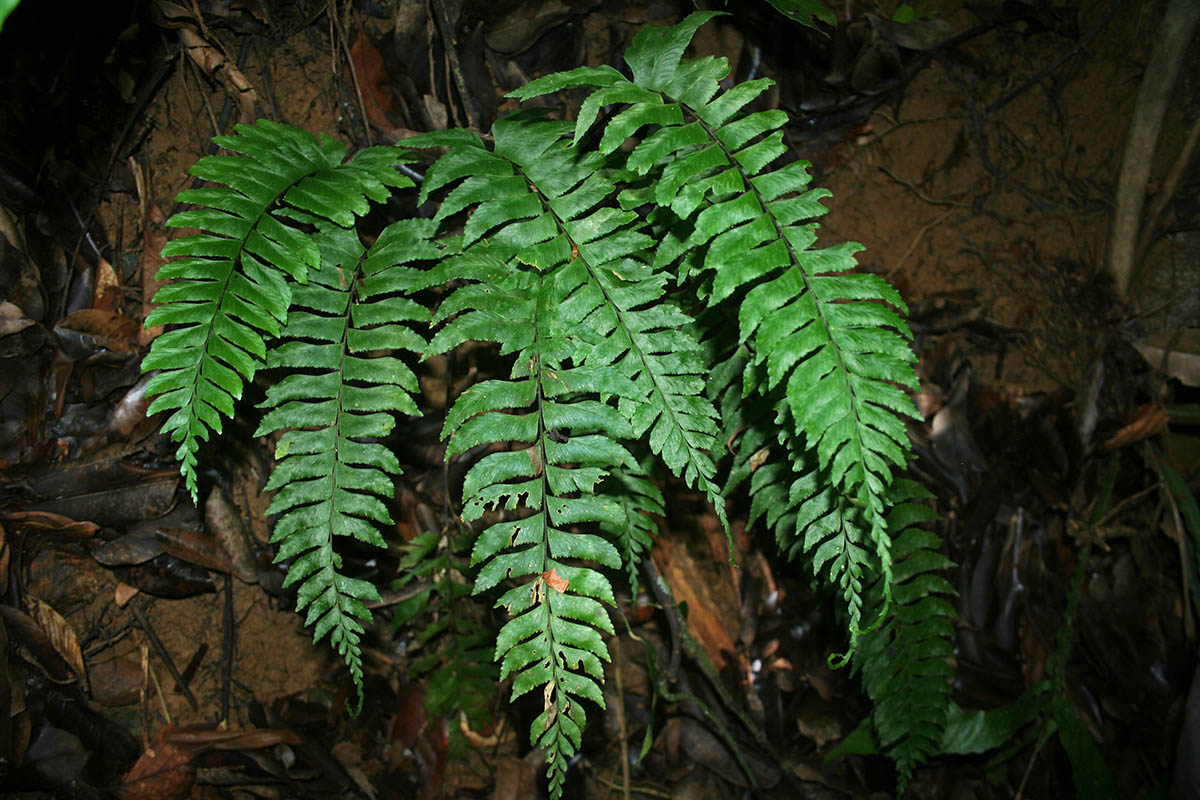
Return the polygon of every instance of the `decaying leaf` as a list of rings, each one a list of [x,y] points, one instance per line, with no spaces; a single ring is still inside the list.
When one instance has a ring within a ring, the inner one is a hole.
[[[192,753],[185,748],[162,741],[163,732],[160,732],[160,741],[152,748],[147,749],[124,777],[121,784],[112,791],[119,800],[181,800],[190,796],[195,780],[195,770],[192,764]]]
[[[28,593],[25,598],[30,616],[47,636],[54,650],[67,663],[78,678],[86,684],[86,669],[78,639],[72,627],[53,607]]]
[[[1200,387],[1200,329],[1193,328],[1179,331],[1168,331],[1153,335],[1136,343],[1135,347],[1151,366],[1191,387]]]
[[[55,326],[54,331],[64,352],[73,359],[82,360],[99,355],[122,359],[130,357],[136,351],[139,327],[137,321],[112,311],[92,308],[77,311],[60,320]]]
[[[231,570],[235,577],[244,582],[253,584],[258,582],[258,573],[257,562],[250,543],[250,538],[240,512],[227,500],[221,491],[218,489],[211,492],[205,504],[204,512],[206,528],[221,545],[231,562]]]

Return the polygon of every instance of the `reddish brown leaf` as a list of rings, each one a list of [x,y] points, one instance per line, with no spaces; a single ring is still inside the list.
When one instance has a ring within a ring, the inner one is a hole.
[[[390,119],[394,106],[391,90],[392,82],[378,50],[366,35],[361,29],[351,48],[351,55],[367,116],[371,124],[383,133],[393,138],[400,138],[400,133]],[[347,82],[353,91],[353,78],[347,75]]]
[[[160,741],[155,747],[147,749],[124,777],[121,784],[113,792],[121,800],[184,800],[189,797],[195,782],[195,772],[191,762],[192,754],[184,748],[161,741],[163,736],[160,731]]]
[[[136,351],[138,338],[138,326],[137,321],[108,310],[93,308],[77,311],[60,320],[55,326],[55,333],[64,352],[75,360],[82,360],[105,352],[120,356],[130,356]]]
[[[122,293],[119,279],[111,264],[106,260],[101,258],[96,268],[95,281],[92,305],[93,309],[115,312],[121,306]]]
[[[684,546],[675,542],[668,536],[660,536],[655,542],[652,554],[654,562],[674,593],[677,601],[688,605],[688,626],[697,641],[705,650],[714,666],[720,671],[726,663],[725,653],[735,651],[733,637],[721,621],[715,596],[722,588],[717,582],[701,574],[695,562]],[[736,607],[740,606],[735,597],[727,599]],[[726,582],[723,588],[732,593],[732,586]]]
[[[262,729],[239,731],[227,731],[207,727],[198,726],[186,728],[175,728],[163,733],[162,742],[196,751],[209,749],[216,750],[240,750],[269,748],[281,744],[298,745],[304,742],[295,732],[288,730]]]
[[[542,578],[549,587],[557,592],[562,593],[566,591],[569,586],[569,581],[559,576],[556,570],[552,569],[542,573]]]
[[[1134,418],[1119,430],[1115,435],[1105,442],[1105,447],[1109,449],[1124,447],[1157,435],[1166,429],[1169,419],[1169,413],[1161,403],[1156,402],[1142,405],[1135,413]]]
[[[250,537],[240,511],[231,504],[219,489],[214,489],[209,495],[204,507],[205,524],[208,531],[216,540],[228,556],[232,573],[240,580],[253,585],[258,582],[257,559],[251,547]]]

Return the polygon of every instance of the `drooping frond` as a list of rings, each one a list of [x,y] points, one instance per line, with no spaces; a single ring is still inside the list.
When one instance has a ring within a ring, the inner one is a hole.
[[[451,755],[462,749],[463,737],[458,734],[460,716],[473,730],[481,730],[488,722],[495,695],[498,672],[494,661],[495,635],[480,622],[478,611],[471,598],[474,581],[470,578],[467,562],[474,537],[426,532],[401,545],[404,554],[398,568],[399,577],[392,587],[398,589],[424,584],[424,590],[393,608],[392,627],[415,629],[408,652],[411,657],[407,670],[409,680],[424,680],[426,685],[425,708],[429,718],[446,718],[450,723]]]
[[[886,520],[894,536],[893,612],[880,629],[863,638],[854,659],[857,667],[861,667],[864,687],[874,706],[871,717],[878,739],[885,752],[896,761],[901,794],[917,766],[939,751],[952,699],[954,626],[955,611],[947,598],[957,594],[949,582],[938,574],[955,565],[939,551],[940,537],[918,525],[938,519],[936,513],[920,501],[930,496],[919,485],[900,479],[890,490],[895,503]],[[877,604],[882,602],[882,589],[877,583],[872,592]]]
[[[392,168],[405,159],[399,150],[383,147],[364,150],[345,163],[346,149],[327,136],[319,140],[299,129],[263,120],[252,126],[238,125],[236,135],[215,137],[216,144],[239,155],[204,156],[189,172],[216,185],[181,192],[177,199],[200,206],[172,216],[167,225],[202,231],[167,243],[162,256],[176,259],[160,269],[157,278],[173,280],[153,298],[160,305],[147,316],[146,326],[175,325],[156,339],[141,368],[159,371],[146,386],[148,395],[158,395],[147,412],[173,411],[161,429],[180,445],[176,453],[187,488],[196,499],[196,452],[201,441],[222,430],[221,416],[231,417],[245,381],[251,380],[265,358],[265,340],[278,336],[291,302],[290,281],[304,283],[309,270],[320,266],[319,251],[312,239],[288,219],[288,208],[297,208],[344,226],[352,225],[356,214],[366,213],[368,199],[385,200],[393,188],[412,184]]]
[[[666,515],[664,498],[661,491],[647,476],[645,466],[640,463],[637,469],[613,468],[599,489],[604,496],[616,504],[619,510],[617,523],[606,522],[601,524],[601,528],[615,544],[621,555],[633,597],[637,596],[640,583],[638,572],[639,566],[652,547],[656,529],[656,525],[651,515],[662,517]]]
[[[716,13],[694,13],[677,26],[639,31],[625,56],[634,79],[621,78],[616,71],[573,71],[535,81],[514,94],[526,98],[571,85],[600,85],[582,105],[576,126],[577,142],[589,131],[601,105],[628,104],[608,121],[597,149],[609,153],[635,132],[642,137],[627,158],[626,168],[651,179],[621,195],[627,209],[651,202],[659,208],[665,232],[654,261],[657,267],[675,266],[678,280],[703,279],[701,291],[710,305],[739,300],[739,340],[752,350],[755,365],[766,371],[757,389],[780,398],[803,441],[791,458],[811,454],[811,468],[790,491],[791,502],[798,503],[796,536],[814,556],[815,570],[830,562],[835,573],[850,569],[851,641],[862,632],[856,610],[863,603],[857,587],[869,563],[844,547],[859,540],[868,546],[890,587],[890,541],[885,524],[886,492],[894,469],[905,466],[909,447],[903,417],[916,414],[902,387],[915,388],[908,327],[894,309],[907,310],[897,292],[880,277],[853,271],[856,243],[814,250],[816,224],[807,221],[825,212],[819,201],[827,192],[810,188],[806,163],[796,162],[771,171],[768,166],[787,151],[781,137],[787,114],[779,110],[742,112],[771,82],[764,78],[721,91],[718,81],[729,71],[723,58],[680,59],[697,28]]]
[[[748,482],[751,522],[764,521],[788,556],[807,555],[821,584],[835,586],[848,611],[851,653],[872,624],[884,626],[857,651],[868,691],[880,706],[875,725],[906,776],[932,749],[930,729],[942,718],[947,630],[936,542],[910,524],[923,513],[912,489],[892,481],[910,453],[903,419],[915,412],[904,390],[915,386],[902,299],[883,279],[856,271],[853,244],[817,249],[815,219],[826,211],[802,161],[782,165],[784,112],[751,110],[770,80],[720,88],[729,70],[723,58],[682,58],[697,29],[716,14],[704,11],[672,26],[638,32],[625,56],[631,78],[606,65],[541,78],[513,95],[524,98],[573,87],[591,88],[573,123],[554,121],[543,111],[516,112],[495,123],[490,137],[459,129],[406,139],[405,147],[443,149],[425,175],[418,201],[436,204],[433,219],[395,222],[366,253],[354,225],[371,204],[410,184],[394,168],[411,157],[396,148],[371,148],[347,161],[340,145],[281,125],[260,123],[217,141],[239,155],[203,159],[193,173],[221,184],[180,195],[202,206],[172,219],[202,232],[169,245],[162,277],[174,277],[146,324],[172,324],[146,360],[155,411],[172,411],[163,429],[176,441],[187,487],[195,494],[197,448],[231,414],[244,384],[265,363],[288,373],[269,391],[261,434],[278,432],[272,512],[280,515],[274,536],[317,639],[329,635],[362,691],[361,641],[375,589],[344,574],[334,543],[340,534],[378,545],[399,463],[383,445],[396,413],[416,414],[416,380],[398,353],[443,354],[470,341],[493,342],[510,369],[466,388],[446,414],[447,455],[482,454],[463,478],[462,518],[492,522],[474,537],[470,567],[453,564],[457,545],[431,533],[410,543],[411,574],[434,584],[396,613],[425,615],[416,669],[430,677],[431,702],[447,709],[490,679],[479,657],[489,637],[454,608],[465,592],[464,573],[475,572],[473,593],[495,591],[511,616],[495,640],[495,658],[515,697],[540,688],[544,707],[530,735],[546,751],[552,798],[561,796],[566,767],[580,746],[587,700],[600,704],[612,592],[608,577],[623,569],[633,586],[664,506],[655,460],[706,494],[724,523],[726,492]],[[734,453],[723,491],[717,484],[717,458]],[[435,332],[428,344],[418,329],[428,320]],[[433,314],[418,303],[441,298]]]
[[[498,599],[511,615],[496,639],[501,679],[513,679],[512,698],[540,688],[545,704],[531,731],[531,742],[546,751],[551,796],[559,797],[567,765],[580,746],[587,699],[603,707],[601,662],[609,657],[601,634],[614,632],[603,603],[615,603],[608,579],[592,565],[620,568],[620,555],[608,540],[586,529],[601,523],[616,524],[618,508],[595,494],[596,485],[616,466],[635,463],[621,442],[631,436],[630,424],[606,398],[636,394],[631,382],[611,369],[590,367],[572,359],[571,325],[555,287],[555,273],[571,255],[569,245],[562,259],[550,251],[559,232],[556,222],[516,168],[560,139],[550,127],[537,128],[520,139],[524,153],[507,146],[499,125],[495,153],[473,148],[455,162],[439,160],[426,173],[426,184],[440,185],[463,178],[447,195],[442,208],[473,206],[462,235],[463,253],[443,261],[441,277],[472,281],[445,298],[435,317],[439,321],[455,315],[431,341],[431,353],[474,339],[501,342],[501,351],[516,355],[510,380],[488,380],[465,390],[448,413],[444,429],[450,455],[493,441],[512,447],[485,455],[464,477],[463,519],[477,520],[487,506],[521,512],[518,518],[495,523],[478,535],[471,561],[480,567],[474,591],[484,592],[509,579],[519,582]],[[470,170],[443,180],[471,160]],[[418,146],[438,139],[417,140]]]
[[[464,248],[489,233],[489,252],[553,274],[571,327],[568,342],[588,364],[610,366],[638,386],[639,397],[626,399],[619,405],[638,437],[648,433],[651,450],[676,474],[706,493],[724,524],[725,512],[711,454],[716,448],[716,412],[702,394],[706,366],[690,317],[664,299],[665,276],[649,268],[643,259],[655,242],[641,231],[642,223],[636,214],[613,207],[615,189],[605,157],[569,147],[563,137],[569,125],[522,112],[495,123],[496,153],[486,151],[479,140],[434,163],[426,177],[421,198],[450,181],[471,174],[447,195],[438,214],[439,220],[477,203],[464,228]],[[405,140],[411,146],[471,142],[457,132]]]
[[[418,390],[416,377],[396,353],[403,350],[416,354],[424,351],[425,341],[409,326],[429,321],[426,309],[401,294],[416,283],[411,261],[438,256],[438,249],[428,240],[433,224],[423,220],[403,220],[387,228],[367,254],[354,231],[326,224],[317,238],[322,249],[320,264],[309,271],[309,284],[294,289],[292,314],[268,356],[268,367],[285,369],[290,373],[267,391],[266,413],[255,436],[287,429],[276,445],[276,464],[266,487],[277,492],[267,512],[280,515],[271,540],[279,544],[276,561],[292,559],[284,586],[299,583],[297,611],[308,610],[306,624],[314,626],[314,642],[327,635],[348,666],[362,705],[361,635],[372,617],[364,602],[380,599],[375,585],[340,573],[341,560],[334,547],[336,536],[348,536],[379,547],[386,547],[377,525],[392,523],[383,501],[394,496],[394,478],[401,473],[397,459],[379,440],[391,433],[395,413],[420,414],[411,396]]]

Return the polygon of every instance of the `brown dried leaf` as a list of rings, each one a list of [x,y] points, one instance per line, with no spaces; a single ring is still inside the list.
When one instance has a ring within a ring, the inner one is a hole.
[[[122,296],[119,278],[111,264],[106,260],[101,258],[96,268],[95,282],[92,305],[93,309],[115,312],[121,306]]]
[[[195,770],[191,763],[192,754],[183,748],[161,741],[163,735],[160,731],[160,743],[153,748],[147,749],[124,777],[121,785],[114,789],[114,795],[121,800],[184,800],[189,797],[195,782]]]
[[[138,533],[128,533],[104,544],[92,552],[92,557],[99,563],[107,567],[126,566],[144,563],[162,554],[164,550],[154,537]]]
[[[203,727],[173,729],[163,734],[162,741],[170,744],[195,750],[203,749],[228,750],[263,749],[281,744],[296,745],[302,744],[303,740],[294,731],[283,729],[260,729],[241,731],[229,731]]]
[[[676,600],[687,605],[688,613],[688,626],[696,640],[705,650],[714,667],[719,670],[723,668],[726,662],[725,652],[735,652],[733,636],[721,621],[714,593],[720,591],[722,587],[713,585],[714,581],[701,573],[686,547],[667,536],[662,536],[656,539],[652,555],[655,564],[675,594]],[[732,586],[726,583],[726,589],[732,592]],[[736,602],[736,598],[731,598],[730,603]]]
[[[156,537],[163,550],[180,560],[202,567],[225,573],[231,572],[231,562],[215,537],[203,532],[194,531],[183,528],[158,528],[155,532]]]
[[[27,594],[25,598],[29,615],[47,636],[54,650],[65,661],[84,684],[87,682],[86,671],[80,646],[76,634],[68,622],[53,608],[33,595]]]
[[[139,589],[123,582],[118,582],[114,592],[114,601],[118,607],[124,608],[132,598],[136,596],[140,591]]]
[[[104,352],[125,357],[132,355],[136,351],[138,338],[138,326],[137,321],[111,311],[93,308],[76,311],[58,322],[55,326],[54,331],[64,352],[73,359],[82,360]]]
[[[19,306],[7,301],[0,302],[0,336],[5,336],[18,332],[35,324],[35,320],[28,318]]]
[[[1122,427],[1115,435],[1105,442],[1105,447],[1109,449],[1124,447],[1155,436],[1165,430],[1169,421],[1169,413],[1161,403],[1155,402],[1142,405],[1135,413],[1134,419]]]
[[[250,538],[240,512],[225,497],[221,490],[215,488],[206,500],[204,510],[206,528],[216,539],[227,554],[232,564],[232,572],[238,579],[250,584],[256,584],[258,580],[257,560],[250,544]]]

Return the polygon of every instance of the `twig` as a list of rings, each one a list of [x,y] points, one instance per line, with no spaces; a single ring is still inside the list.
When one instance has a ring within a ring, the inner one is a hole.
[[[649,797],[664,798],[668,800],[676,796],[668,792],[648,787],[631,786],[628,791]],[[618,788],[614,782],[608,780],[597,774],[593,776],[596,781],[601,784],[610,789]]]
[[[470,96],[462,72],[457,50],[457,46],[446,10],[444,0],[433,0],[434,16],[446,52],[450,62],[450,67],[463,109],[467,117],[469,128],[479,131],[479,121],[473,111],[470,100]],[[451,99],[447,91],[447,100]]]
[[[883,165],[877,167],[896,182],[907,188],[919,199],[931,205],[948,206],[959,208],[971,208],[968,204],[957,201],[947,200],[939,200],[931,197],[926,194],[917,186],[912,182],[896,175],[887,167]]]
[[[630,771],[628,747],[628,731],[624,700],[622,673],[622,663],[619,636],[614,636],[612,642],[612,661],[614,669],[614,681],[617,694],[617,717],[619,733],[619,748],[622,777],[621,789],[624,800],[631,800],[630,785]]]
[[[366,143],[369,147],[373,144],[370,132],[370,123],[367,113],[362,91],[353,57],[337,14],[336,7],[330,7],[328,11],[331,23],[335,31],[348,65],[360,110]],[[333,0],[329,0],[332,4]]]
[[[901,269],[919,242],[929,230],[940,223],[955,210],[951,208],[945,211],[933,220],[923,226],[918,232],[909,246],[901,257],[897,262],[887,273],[888,277]]]
[[[1030,758],[1030,761],[1023,775],[1022,779],[1015,796],[1015,800],[1021,800],[1025,786],[1030,776],[1035,762],[1045,741],[1050,737],[1042,735],[1039,739]]]
[[[157,673],[152,667],[148,665],[147,672],[154,686],[156,693],[159,698],[163,716],[167,725],[171,725],[171,717],[161,685],[157,677]]]
[[[234,659],[236,642],[235,631],[233,596],[233,576],[227,572],[225,576],[222,642],[222,659],[221,714],[220,721],[228,726],[231,701],[232,681],[232,667]]]
[[[161,640],[151,625],[139,599],[135,599],[130,604],[131,609],[156,652],[180,687],[193,711],[199,711],[198,703],[186,681],[178,670]]]

